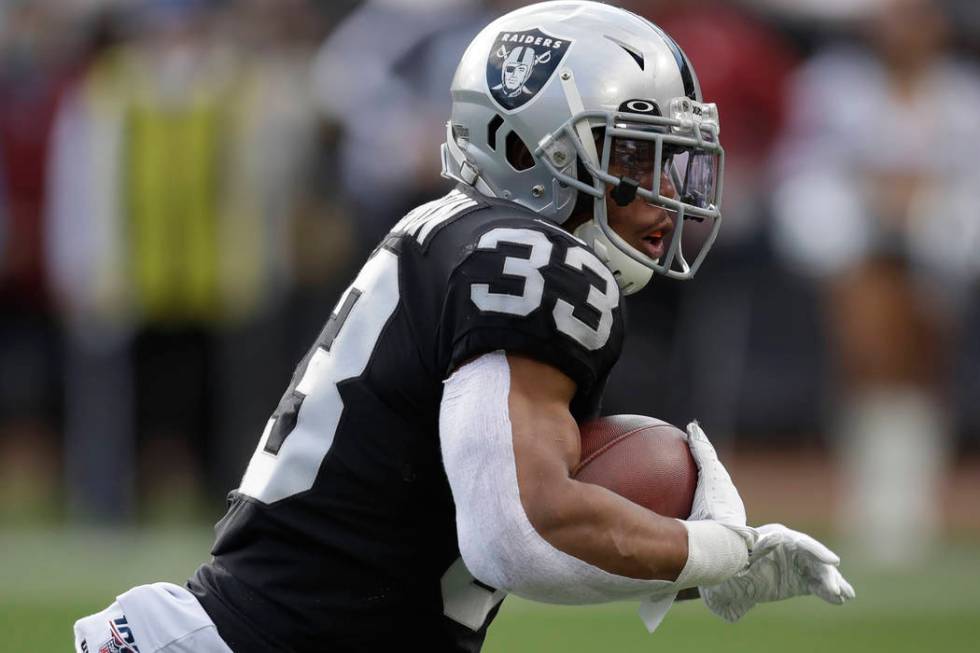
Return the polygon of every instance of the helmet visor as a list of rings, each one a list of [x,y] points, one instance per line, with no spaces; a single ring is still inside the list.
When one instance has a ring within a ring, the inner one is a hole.
[[[718,152],[700,150],[696,148],[680,148],[668,147],[664,165],[670,173],[677,200],[686,205],[699,209],[710,210],[717,205],[718,175],[720,160]]]
[[[635,185],[640,197],[670,209],[679,210],[683,204],[688,218],[703,218],[716,211],[718,206],[719,174],[721,163],[719,150],[713,143],[714,135],[710,133],[702,134],[703,144],[685,142],[693,139],[680,138],[650,125],[617,123],[609,140],[610,155],[603,171],[613,178],[604,181],[618,185],[625,180],[628,185]]]
[[[535,153],[559,182],[592,196],[594,203],[594,219],[608,239],[629,258],[659,273],[675,278],[686,279],[694,275],[716,239],[721,220],[720,205],[725,154],[718,140],[717,114],[714,105],[697,103],[684,96],[671,101],[667,116],[661,116],[653,101],[631,101],[623,104],[627,110],[643,105],[652,111],[584,111],[574,115],[558,130],[541,140]],[[610,199],[621,207],[637,201],[663,208],[671,223],[670,233],[652,247],[632,246],[609,226],[607,203]],[[575,178],[573,168],[558,169],[554,164],[567,162],[566,148],[572,146],[579,162],[592,179]]]
[[[677,195],[675,182],[678,178],[671,169],[671,157],[665,153],[658,160],[655,141],[614,136],[611,140],[611,151],[607,170],[610,175],[621,180],[625,179],[627,184],[631,183],[652,193],[657,190],[667,196],[675,199]]]
[[[718,218],[720,151],[714,144],[714,133],[704,133],[701,139],[677,137],[664,126],[617,121],[604,143],[609,149],[609,157],[602,157],[611,198],[622,206],[635,201],[641,201],[660,208],[670,223],[669,228],[656,231],[644,237],[645,246],[632,251],[650,258],[662,272],[683,277],[702,260],[714,232],[714,225]]]

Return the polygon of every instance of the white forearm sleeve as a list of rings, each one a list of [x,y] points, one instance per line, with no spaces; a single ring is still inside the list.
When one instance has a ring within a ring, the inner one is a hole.
[[[681,521],[688,531],[688,560],[675,582],[675,590],[699,586],[709,586],[724,582],[746,567],[748,563],[748,547],[744,538],[736,531],[722,524],[711,520],[691,521]]]
[[[651,596],[641,602],[639,614],[650,633],[657,628],[672,605],[677,591],[692,587],[713,585],[726,581],[745,568],[748,561],[748,545],[743,535],[727,526],[711,520],[689,521],[679,520],[688,531],[688,560],[669,590]]]
[[[612,574],[556,549],[541,537],[528,520],[520,499],[508,406],[510,370],[504,353],[498,351],[481,357],[460,368],[445,383],[440,415],[440,438],[444,463],[456,506],[456,523],[461,555],[471,574],[484,583],[536,601],[566,604],[586,604],[645,597],[670,591],[674,584],[668,581],[636,579]]]

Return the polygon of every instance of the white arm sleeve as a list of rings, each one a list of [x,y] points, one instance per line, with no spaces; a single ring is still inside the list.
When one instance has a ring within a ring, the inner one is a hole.
[[[440,436],[443,459],[456,506],[456,522],[460,551],[465,565],[479,581],[529,599],[548,603],[577,604],[599,603],[676,592],[679,588],[669,581],[636,579],[612,574],[556,549],[541,537],[528,520],[520,500],[508,407],[510,372],[505,353],[498,351],[481,357],[460,368],[445,383],[440,415]]]

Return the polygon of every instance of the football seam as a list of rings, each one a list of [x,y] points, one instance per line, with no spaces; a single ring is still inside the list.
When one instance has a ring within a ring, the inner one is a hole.
[[[602,453],[615,445],[622,440],[638,432],[651,428],[656,428],[660,425],[645,425],[633,429],[624,433],[605,444],[579,463],[577,467],[572,472],[572,476],[576,475]]]

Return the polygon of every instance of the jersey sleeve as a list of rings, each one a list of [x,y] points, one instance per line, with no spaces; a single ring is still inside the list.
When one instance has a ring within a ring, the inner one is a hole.
[[[473,234],[450,275],[441,328],[448,355],[447,375],[463,363],[484,353],[499,350],[524,354],[554,366],[576,382],[579,394],[589,393],[603,382],[621,350],[623,328],[619,289],[611,272],[584,244],[558,228],[531,220],[485,224]]]

